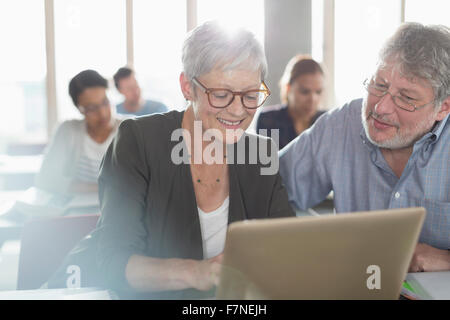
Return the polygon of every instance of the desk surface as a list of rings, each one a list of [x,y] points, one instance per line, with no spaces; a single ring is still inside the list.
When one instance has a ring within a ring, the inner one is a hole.
[[[37,215],[33,216],[32,212],[28,213],[20,210],[14,206],[15,203],[26,191],[0,191],[0,248],[4,241],[20,239],[21,234],[24,224],[32,219],[38,219],[48,217],[56,217],[51,215],[45,216],[41,216]],[[82,200],[74,200],[74,207],[70,207],[62,214],[56,216],[67,216],[91,214],[98,214],[99,210],[98,206],[91,205],[92,203],[92,196],[81,196]],[[98,198],[96,194],[94,198]]]
[[[408,273],[406,279],[409,285],[413,288],[414,292],[418,294],[422,299],[433,300],[450,300],[450,271],[443,271],[441,272],[428,272],[412,273]]]
[[[43,159],[43,155],[25,156],[16,156],[0,155],[0,176],[4,175],[27,174],[36,174],[40,169],[41,164]]]
[[[13,206],[16,200],[20,198],[24,193],[24,192],[25,191],[22,190],[18,191],[0,191],[0,219],[2,215],[7,213]]]
[[[81,288],[79,289],[49,289],[27,290],[0,291],[0,300],[114,300],[118,297],[111,291],[98,288]]]

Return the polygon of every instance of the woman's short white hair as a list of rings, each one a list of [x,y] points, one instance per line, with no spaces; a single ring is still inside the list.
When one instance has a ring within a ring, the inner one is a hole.
[[[217,67],[224,71],[244,68],[253,71],[260,71],[261,75],[261,80],[264,80],[267,74],[267,62],[262,46],[253,33],[244,29],[238,29],[231,31],[225,28],[218,21],[208,21],[196,27],[188,33],[183,45],[182,54],[183,71],[189,80],[207,73]]]
[[[390,39],[385,44],[380,53],[380,63],[384,64],[392,60],[397,64],[400,70],[404,75],[418,77],[429,81],[434,91],[436,106],[440,107],[441,103],[450,95],[450,29],[442,25],[433,25],[425,26],[421,24],[411,22],[409,23],[404,23]]]

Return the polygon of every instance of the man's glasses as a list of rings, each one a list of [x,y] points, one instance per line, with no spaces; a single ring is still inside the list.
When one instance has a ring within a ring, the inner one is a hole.
[[[109,101],[106,97],[102,103],[97,105],[79,106],[79,110],[80,110],[82,114],[88,114],[96,112],[98,112],[101,108],[110,106],[110,102]]]
[[[270,91],[263,81],[261,85],[262,89],[258,89],[250,90],[242,92],[235,92],[228,89],[218,88],[207,88],[202,84],[194,76],[193,81],[197,86],[201,87],[208,97],[208,100],[211,106],[215,108],[225,108],[233,102],[236,95],[240,95],[242,104],[246,108],[251,109],[255,109],[261,106],[266,100],[270,94]]]
[[[372,80],[366,79],[363,83],[364,87],[368,92],[370,94],[380,98],[386,95],[387,93],[390,94],[395,105],[401,109],[409,112],[413,112],[422,108],[430,104],[434,103],[434,100],[425,104],[420,106],[416,106],[411,100],[414,100],[411,98],[406,96],[402,96],[396,95],[395,96],[388,91],[388,86],[382,84],[378,84]]]

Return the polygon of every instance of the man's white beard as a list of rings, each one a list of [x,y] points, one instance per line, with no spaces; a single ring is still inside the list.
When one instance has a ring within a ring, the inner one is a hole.
[[[367,137],[372,144],[381,148],[392,149],[400,149],[410,147],[423,136],[430,131],[434,124],[436,115],[439,110],[435,110],[431,113],[424,119],[418,123],[415,124],[412,128],[402,129],[398,129],[394,137],[378,142],[372,139],[369,133],[369,126],[368,121],[373,114],[377,120],[377,117],[382,118],[377,114],[371,111],[366,118],[367,104],[367,100],[364,98],[361,116],[364,129]]]

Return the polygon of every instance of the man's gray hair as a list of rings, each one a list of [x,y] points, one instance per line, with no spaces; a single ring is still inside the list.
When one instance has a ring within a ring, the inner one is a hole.
[[[442,103],[450,94],[450,29],[442,25],[433,25],[425,26],[419,23],[404,23],[399,28],[395,34],[387,41],[381,51],[379,56],[381,63],[385,63],[392,59],[397,64],[401,72],[406,76],[412,76],[428,80],[433,88],[436,103],[436,107],[440,107]]]
[[[242,68],[261,72],[261,80],[264,80],[267,74],[267,62],[262,46],[253,33],[244,29],[239,29],[230,31],[226,29],[216,21],[209,21],[200,25],[189,32],[183,44],[182,55],[183,70],[189,80],[209,72],[215,67],[219,67],[224,71],[232,70]]]

